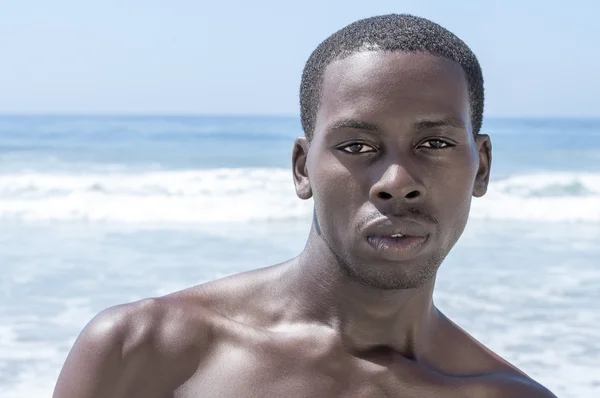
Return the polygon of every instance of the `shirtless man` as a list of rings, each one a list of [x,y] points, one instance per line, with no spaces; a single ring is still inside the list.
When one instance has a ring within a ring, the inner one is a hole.
[[[300,199],[314,198],[314,218],[305,248],[297,257],[277,265],[225,278],[166,296],[111,308],[100,313],[86,326],[69,354],[54,392],[54,398],[110,398],[369,397],[489,397],[536,398],[556,396],[476,341],[435,307],[432,297],[437,269],[464,231],[472,198],[486,194],[491,164],[491,138],[480,133],[483,109],[483,81],[478,61],[468,47],[450,32],[425,19],[404,15],[390,15],[357,21],[331,36],[314,51],[304,70],[301,86],[301,114],[305,137],[296,139],[293,150],[293,180]]]

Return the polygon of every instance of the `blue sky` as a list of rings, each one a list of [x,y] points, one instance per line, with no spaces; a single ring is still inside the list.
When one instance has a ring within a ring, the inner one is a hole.
[[[597,20],[600,7],[591,0],[552,1],[437,0],[296,1],[114,0],[93,1],[57,0],[0,0],[0,113],[75,113],[246,114],[297,115],[300,75],[305,62],[314,48],[331,33],[360,18],[386,13],[410,13],[432,19],[454,32],[472,48],[482,64],[486,86],[486,116],[600,117],[600,25]]]

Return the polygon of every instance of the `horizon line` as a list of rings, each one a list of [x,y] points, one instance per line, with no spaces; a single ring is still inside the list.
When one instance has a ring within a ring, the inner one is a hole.
[[[230,118],[242,117],[249,118],[274,118],[301,119],[299,114],[236,113],[181,113],[157,112],[153,113],[147,112],[133,112],[129,113],[121,112],[93,112],[87,113],[81,112],[53,112],[49,113],[39,112],[12,112],[10,113],[0,112],[0,117],[163,117],[167,118],[172,117],[207,117]],[[578,116],[572,115],[553,115],[549,116],[539,115],[484,115],[483,120],[490,119],[535,120],[545,119],[546,120],[600,120],[600,115],[593,116],[589,115],[582,115]]]

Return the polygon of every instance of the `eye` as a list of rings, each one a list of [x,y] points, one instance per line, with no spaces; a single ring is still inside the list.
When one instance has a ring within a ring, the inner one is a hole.
[[[373,152],[377,150],[371,146],[364,143],[356,142],[355,143],[351,143],[340,147],[338,148],[347,153],[354,154]]]
[[[422,144],[419,146],[424,147],[430,149],[443,149],[448,148],[456,146],[455,145],[443,140],[439,139],[431,139],[426,141]]]

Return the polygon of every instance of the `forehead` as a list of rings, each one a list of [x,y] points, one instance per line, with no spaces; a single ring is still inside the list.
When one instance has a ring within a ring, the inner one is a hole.
[[[382,123],[412,123],[417,119],[433,117],[455,118],[463,121],[465,126],[470,126],[468,87],[466,77],[460,65],[454,61],[427,53],[413,52],[364,51],[333,62],[326,68],[323,77],[320,104],[316,122],[316,130],[335,119],[347,118]]]

